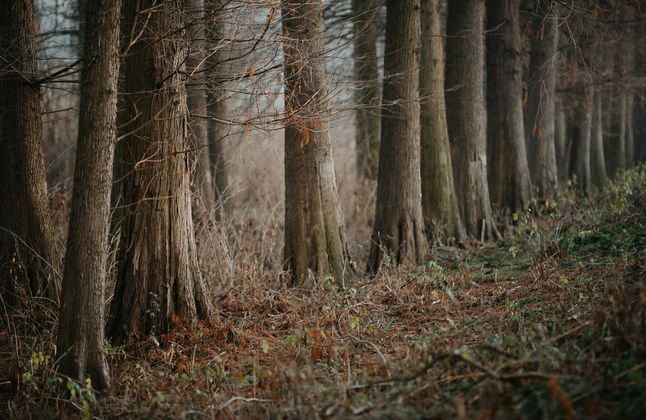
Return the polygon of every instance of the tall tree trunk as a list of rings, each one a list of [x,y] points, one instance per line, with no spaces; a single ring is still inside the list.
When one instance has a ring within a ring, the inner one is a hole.
[[[224,41],[225,28],[224,11],[225,0],[206,0],[207,12],[206,41],[208,52],[208,57],[206,61],[207,93],[208,139],[212,180],[216,205],[216,219],[220,220],[229,213],[228,208],[230,193],[224,146],[225,140],[230,134],[230,125],[225,122],[227,114],[227,98],[226,83],[229,65],[224,62],[228,57],[229,48]]]
[[[498,234],[493,219],[487,180],[486,117],[484,90],[484,27],[485,7],[484,0],[451,0],[448,4],[447,33],[446,78],[445,84],[447,91],[446,99],[449,135],[452,145],[452,152],[456,178],[456,190],[461,217],[468,235],[475,238],[492,238]]]
[[[385,254],[390,254],[396,264],[421,264],[428,255],[428,246],[424,231],[421,198],[421,164],[419,85],[419,56],[421,44],[420,23],[420,0],[387,0],[387,10],[383,94],[383,101],[377,194],[376,217],[368,263],[368,272],[377,272]]]
[[[631,91],[627,93],[626,126],[626,161],[627,167],[632,167],[635,163],[635,143],[634,112],[635,104],[634,95]]]
[[[52,221],[47,192],[45,164],[41,139],[42,131],[40,86],[38,80],[36,45],[36,15],[33,0],[3,0],[0,5],[0,59],[1,63],[0,78],[0,126],[2,130],[0,137],[0,196],[4,198],[0,202],[0,290],[6,292],[3,297],[10,301],[16,289],[26,286],[32,295],[58,300],[58,288],[57,271],[60,265],[60,252]]]
[[[603,117],[602,96],[599,90],[594,96],[591,133],[590,158],[590,163],[591,181],[594,186],[601,187],[605,184],[607,179],[603,143]]]
[[[608,142],[606,146],[607,168],[609,178],[615,178],[620,171],[626,167],[626,116],[627,106],[625,93],[621,92],[614,97],[613,110],[613,119],[611,125],[611,130]]]
[[[572,149],[570,156],[571,161],[570,165],[571,175],[576,176],[579,192],[583,195],[589,194],[591,189],[591,172],[590,159],[591,137],[593,106],[593,93],[591,87],[587,86],[584,90],[580,103],[576,111],[577,115],[577,131],[573,140]]]
[[[377,0],[352,0],[352,4],[354,20],[354,55],[355,77],[357,85],[355,102],[357,106],[356,115],[356,140],[357,168],[360,178],[377,179],[380,127],[380,115],[379,78],[377,52],[377,41],[378,31],[377,18],[378,4]]]
[[[421,159],[422,201],[423,213],[427,230],[435,240],[442,240],[446,238],[462,238],[465,234],[457,204],[446,116],[446,109],[444,93],[444,40],[442,27],[441,0],[422,0],[422,12],[421,16],[422,36],[420,71],[421,121]]]
[[[185,11],[185,20],[187,28],[186,35],[188,46],[188,56],[186,61],[187,71],[189,75],[187,79],[187,103],[189,111],[189,141],[194,151],[195,166],[193,180],[193,191],[202,207],[210,212],[215,203],[215,191],[211,169],[208,140],[206,86],[204,82],[205,34],[205,0],[183,0],[183,7]]]
[[[197,259],[190,195],[190,160],[188,156],[186,89],[181,74],[185,53],[183,35],[183,14],[178,0],[174,0],[158,4],[153,0],[126,2],[124,6],[127,23],[137,26],[127,33],[141,33],[141,37],[132,47],[124,64],[126,105],[129,124],[126,129],[129,134],[122,140],[126,145],[124,156],[124,219],[121,230],[116,287],[107,328],[108,335],[114,342],[166,332],[176,320],[190,324],[201,318],[208,318],[212,311],[208,285],[201,276]],[[147,28],[141,32],[143,21]]]
[[[558,176],[558,181],[564,181],[568,179],[569,175],[569,159],[567,155],[568,145],[568,141],[567,130],[568,132],[566,111],[563,105],[563,99],[558,95],[556,95],[555,108],[555,135],[556,153]]]
[[[319,278],[329,273],[338,281],[344,281],[347,257],[343,221],[338,197],[329,126],[329,117],[323,22],[323,8],[321,0],[281,0],[283,33],[287,35],[284,42],[285,106],[287,117],[285,132],[285,231],[284,255],[285,267],[290,273],[293,286],[306,280],[310,269]]]
[[[558,184],[558,175],[555,140],[555,99],[556,74],[558,58],[558,13],[555,6],[538,1],[533,8],[532,28],[530,54],[528,93],[528,101],[525,113],[525,133],[527,140],[527,154],[532,181],[538,189],[538,198],[542,201],[552,198],[555,194]]]
[[[488,172],[489,186],[492,203],[502,209],[508,208],[513,212],[522,210],[531,197],[531,184],[526,151],[522,100],[523,96],[522,65],[521,56],[522,52],[519,17],[519,0],[487,0],[488,27],[493,28],[487,35],[487,117],[489,160]]]
[[[95,389],[103,389],[109,386],[108,364],[103,350],[104,340],[104,296],[108,251],[108,234],[110,223],[110,199],[115,138],[116,134],[117,86],[119,71],[119,21],[121,0],[93,0],[88,2],[86,15],[87,29],[85,36],[81,82],[81,94],[78,143],[77,149],[73,195],[64,269],[57,347],[60,357],[60,372],[81,381],[89,376]]]

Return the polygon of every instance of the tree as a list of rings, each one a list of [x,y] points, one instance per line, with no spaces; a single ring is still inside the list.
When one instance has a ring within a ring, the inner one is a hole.
[[[0,193],[3,198],[0,202],[0,290],[4,290],[3,297],[10,301],[17,287],[26,286],[32,295],[46,297],[57,302],[59,291],[57,273],[60,263],[60,251],[52,221],[48,198],[44,155],[42,145],[41,98],[36,49],[36,14],[33,0],[5,0],[0,5],[0,109]]]
[[[121,0],[92,0],[87,3],[85,39],[83,53],[79,129],[72,204],[64,267],[57,347],[60,358],[60,372],[81,381],[90,377],[95,390],[109,387],[108,364],[103,350],[104,334],[104,297],[108,252],[108,234],[110,223],[110,197],[112,182],[112,170],[116,133],[117,87],[119,71],[119,21]]]
[[[556,153],[556,135],[555,130],[556,74],[558,59],[558,10],[556,6],[539,1],[531,0],[532,6],[530,58],[529,65],[528,96],[527,106],[525,112],[525,133],[527,141],[527,153],[531,178],[538,191],[538,198],[543,201],[551,198],[555,195],[558,184],[558,173]]]
[[[592,88],[587,83],[581,95],[581,99],[576,110],[577,131],[573,140],[572,149],[570,156],[571,159],[570,168],[572,176],[576,176],[579,192],[584,195],[590,194],[591,188],[591,174],[590,159],[593,101],[594,101]]]
[[[106,333],[115,342],[167,331],[171,326],[171,320],[193,325],[198,318],[208,318],[212,312],[208,285],[202,277],[198,266],[190,196],[190,147],[187,137],[187,112],[185,82],[182,77],[186,54],[183,27],[183,14],[178,0],[158,4],[153,0],[124,3],[124,12],[129,34],[141,34],[130,47],[124,65],[124,84],[127,119],[123,161],[123,196],[124,219],[122,223],[116,286]]]
[[[569,159],[567,154],[568,146],[567,130],[568,132],[566,110],[563,104],[563,99],[559,97],[561,95],[556,95],[555,108],[555,138],[558,178],[561,181],[567,180],[569,172]]]
[[[520,23],[519,18],[519,0],[487,0],[487,20],[489,28],[494,28],[487,35],[487,118],[489,162],[488,170],[489,188],[492,202],[502,209],[507,208],[513,212],[522,210],[531,197],[531,184],[526,151],[522,100],[523,92]]]
[[[323,9],[321,0],[281,0],[284,40],[285,107],[286,111],[285,142],[285,227],[284,260],[286,270],[291,274],[291,284],[296,285],[306,280],[310,269],[319,278],[329,273],[338,281],[343,281],[345,275],[347,256],[343,221],[338,197],[329,129],[329,116],[323,23]]]
[[[207,101],[206,86],[204,82],[204,69],[202,65],[205,60],[205,0],[183,0],[183,4],[187,29],[186,33],[189,52],[186,62],[187,71],[189,75],[187,79],[187,103],[189,111],[190,132],[189,139],[195,152],[195,167],[193,181],[193,190],[203,206],[207,211],[211,210],[215,203],[215,191],[211,169],[208,140],[208,126],[206,117],[207,109]]]
[[[597,187],[602,187],[607,181],[603,143],[604,138],[603,133],[603,115],[602,96],[599,90],[594,96],[593,102],[590,153],[590,163],[591,183]]]
[[[378,60],[377,55],[377,40],[378,32],[377,17],[378,5],[376,0],[352,0],[352,10],[354,18],[354,55],[355,77],[357,84],[356,96],[355,100],[358,107],[356,113],[356,137],[357,167],[359,176],[368,179],[376,179],[379,149],[380,123],[380,109]]]
[[[487,182],[486,127],[486,114],[484,92],[484,27],[485,5],[483,0],[451,0],[448,4],[447,28],[446,73],[445,85],[447,90],[446,98],[449,135],[452,145],[452,152],[455,171],[456,189],[460,213],[468,235],[472,237],[486,239],[498,234],[493,219]]]
[[[421,123],[421,151],[422,205],[427,232],[431,233],[438,240],[451,237],[460,239],[465,235],[458,208],[455,190],[446,116],[446,109],[444,91],[444,40],[442,27],[441,0],[423,0],[421,16],[422,36],[420,71]]]
[[[375,222],[367,269],[371,273],[377,272],[385,255],[390,254],[395,264],[421,264],[428,255],[427,240],[424,233],[421,198],[420,147],[419,55],[421,45],[420,26],[420,3],[416,0],[387,0],[387,13],[383,88],[381,133]]]

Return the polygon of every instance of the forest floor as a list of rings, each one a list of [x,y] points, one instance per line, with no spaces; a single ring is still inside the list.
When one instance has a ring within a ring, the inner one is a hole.
[[[22,317],[4,315],[0,332],[0,411],[10,418],[90,417],[257,418],[433,417],[438,418],[642,418],[646,413],[646,166],[623,174],[621,179],[589,198],[580,200],[564,190],[559,200],[535,211],[511,217],[504,240],[491,245],[465,244],[457,248],[437,247],[430,263],[412,270],[387,268],[375,279],[358,276],[342,286],[326,281],[293,289],[280,286],[280,281],[253,281],[253,275],[217,296],[218,318],[191,330],[178,324],[171,333],[123,347],[108,347],[113,387],[107,394],[96,394],[88,386],[57,376],[54,360],[55,319],[35,303],[25,306]]]

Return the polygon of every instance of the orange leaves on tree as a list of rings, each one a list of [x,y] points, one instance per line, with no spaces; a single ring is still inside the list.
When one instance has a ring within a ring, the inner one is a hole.
[[[309,143],[310,133],[309,135],[309,130],[306,126],[302,126],[300,131],[302,136],[300,147],[301,149],[306,145]]]
[[[253,77],[255,75],[256,67],[256,63],[254,62],[252,62],[249,67],[248,74],[249,77]]]

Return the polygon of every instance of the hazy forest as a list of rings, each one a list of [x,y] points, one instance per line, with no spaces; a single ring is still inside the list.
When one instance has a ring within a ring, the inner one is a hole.
[[[0,418],[313,418],[562,418],[567,419],[644,418],[646,414],[646,2],[635,0],[0,0]]]

